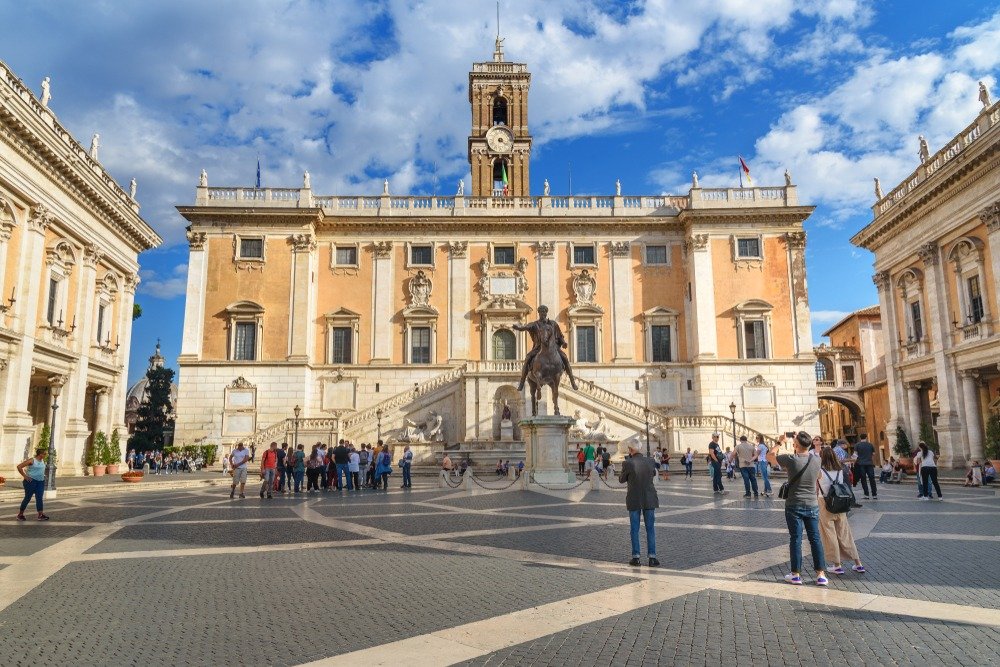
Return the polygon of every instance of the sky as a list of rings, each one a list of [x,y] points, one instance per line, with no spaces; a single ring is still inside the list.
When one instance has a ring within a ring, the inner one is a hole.
[[[508,61],[527,62],[532,75],[529,125],[534,138],[530,189],[538,194],[546,177],[557,194],[573,194],[611,194],[618,178],[624,194],[686,194],[695,170],[703,187],[737,186],[737,154],[748,162],[756,185],[783,184],[783,170],[790,170],[802,203],[818,207],[807,222],[807,261],[814,339],[849,312],[877,302],[870,253],[852,246],[848,239],[871,220],[875,176],[887,193],[918,165],[918,134],[926,136],[932,153],[976,118],[979,80],[1000,94],[1000,2],[921,0],[502,0],[500,25]],[[317,194],[376,194],[387,177],[394,193],[453,194],[459,177],[469,186],[467,73],[473,61],[490,60],[497,28],[494,0],[407,0],[175,0],[60,2],[0,0],[0,25],[17,27],[0,43],[0,58],[37,92],[43,76],[51,77],[51,109],[85,147],[94,131],[101,134],[100,162],[122,185],[136,177],[142,216],[166,239],[162,247],[141,255],[140,318],[134,325],[129,381],[142,376],[158,337],[170,365],[180,351],[188,249],[177,205],[192,204],[201,168],[214,186],[253,186],[259,155],[264,186],[298,187],[307,168]]]

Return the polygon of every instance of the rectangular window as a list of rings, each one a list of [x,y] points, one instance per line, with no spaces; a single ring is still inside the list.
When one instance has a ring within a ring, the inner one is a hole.
[[[855,379],[854,371],[854,367],[845,365],[846,366],[842,366],[842,378],[845,383],[848,382],[853,383]]]
[[[357,266],[357,248],[354,246],[339,246],[336,248],[335,259],[335,264],[339,266]]]
[[[263,259],[263,238],[242,238],[240,241],[240,259]]]
[[[766,359],[767,355],[765,339],[765,322],[761,320],[744,321],[744,328],[745,358],[750,359]]]
[[[104,343],[104,326],[106,310],[106,306],[102,304],[98,306],[96,329],[96,340],[99,345]]]
[[[756,237],[752,237],[750,238],[741,238],[737,239],[737,256],[740,258],[760,258],[761,256],[760,238]]]
[[[655,265],[664,265],[668,263],[667,245],[648,245],[645,247],[646,255],[646,264]]]
[[[349,364],[353,363],[352,357],[353,353],[352,340],[352,327],[336,327],[331,330],[331,358],[330,363],[337,364]]]
[[[914,341],[918,341],[922,339],[922,322],[920,302],[918,301],[914,301],[910,304],[911,322],[912,329],[911,331],[911,335]]]
[[[427,364],[431,363],[431,331],[430,327],[414,327],[410,329],[411,351],[411,357],[410,362],[414,364]]]
[[[967,279],[967,286],[969,310],[968,316],[969,318],[969,323],[977,323],[981,322],[984,316],[984,305],[978,276],[973,276]]]
[[[576,328],[576,361],[583,363],[597,361],[596,344],[596,328],[593,326],[581,326]]]
[[[238,322],[236,325],[233,360],[256,360],[256,342],[257,326],[256,322]]]
[[[47,321],[50,326],[55,326],[56,322],[56,312],[58,300],[58,295],[59,281],[54,278],[50,278],[49,283],[49,289],[47,309]]]
[[[432,246],[428,245],[415,245],[411,247],[411,254],[410,263],[413,265],[433,265],[432,254]]]
[[[493,250],[494,259],[493,257],[494,264],[501,265],[513,265],[515,262],[515,248],[512,246],[495,246]]]
[[[595,249],[593,245],[573,245],[573,263],[577,265],[592,265],[596,264],[595,253]]]
[[[652,362],[671,362],[671,329],[669,325],[652,325]]]

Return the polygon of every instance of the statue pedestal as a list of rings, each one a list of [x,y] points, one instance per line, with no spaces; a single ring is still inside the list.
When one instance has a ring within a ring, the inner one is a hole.
[[[575,423],[573,418],[553,415],[541,415],[522,419],[519,423],[525,443],[525,471],[534,475],[534,481],[544,484],[561,484],[574,483],[576,479],[568,464],[568,433],[571,426]]]
[[[500,441],[513,441],[513,422],[508,419],[500,421]]]

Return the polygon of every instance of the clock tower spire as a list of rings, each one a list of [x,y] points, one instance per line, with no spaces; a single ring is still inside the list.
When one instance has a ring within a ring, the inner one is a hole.
[[[472,176],[472,196],[479,197],[499,196],[529,197],[529,163],[532,139],[528,131],[528,95],[531,79],[525,63],[505,62],[498,15],[498,29],[492,61],[474,63],[469,76],[469,99],[472,115],[472,126],[468,141],[468,154]]]

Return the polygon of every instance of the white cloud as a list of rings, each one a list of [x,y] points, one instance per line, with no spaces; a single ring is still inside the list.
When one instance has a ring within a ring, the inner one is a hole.
[[[140,293],[162,300],[171,300],[185,294],[187,287],[187,264],[180,264],[175,267],[170,275],[162,276],[151,270],[144,270],[140,271],[141,282],[139,288]]]
[[[838,322],[850,314],[848,311],[830,310],[812,310],[810,315],[813,323],[826,324],[833,324]]]

